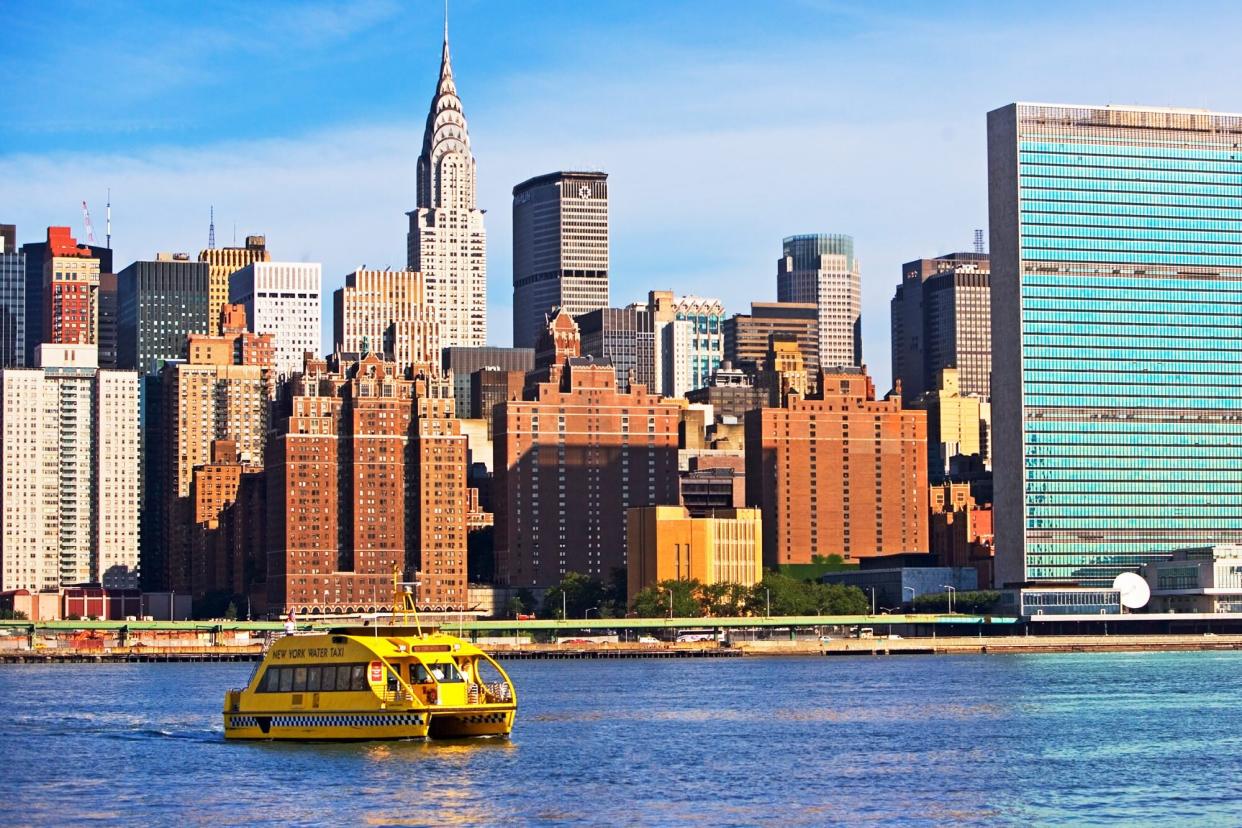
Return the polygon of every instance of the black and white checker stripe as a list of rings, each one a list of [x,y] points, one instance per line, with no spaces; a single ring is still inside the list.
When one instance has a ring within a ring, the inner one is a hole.
[[[420,726],[425,723],[422,714],[406,713],[388,713],[386,714],[324,714],[274,715],[270,717],[270,726],[275,727],[363,727]],[[231,721],[233,728],[258,727],[258,718],[254,715],[242,715],[234,714]]]
[[[460,722],[468,724],[491,724],[504,723],[507,715],[503,713],[492,713],[463,715],[455,716]]]

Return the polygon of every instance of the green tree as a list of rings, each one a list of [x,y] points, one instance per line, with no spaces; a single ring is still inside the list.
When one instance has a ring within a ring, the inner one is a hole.
[[[771,616],[845,615],[862,614],[868,611],[869,603],[865,593],[856,587],[799,580],[790,576],[766,570],[763,580],[751,588],[747,606],[752,615],[762,615],[768,612],[769,599]]]
[[[699,590],[699,598],[704,615],[716,617],[737,617],[747,613],[749,605],[750,589],[742,584],[731,582],[719,582],[701,586]]]
[[[520,596],[516,594],[506,602],[504,612],[506,618],[513,618],[520,614],[525,613],[526,607]]]
[[[999,592],[987,590],[980,591],[959,591],[952,595],[952,606],[955,613],[970,614],[986,614],[993,611],[1001,596]],[[921,612],[947,612],[949,608],[949,592],[919,595],[913,601],[914,609]]]
[[[235,601],[230,601],[222,617],[226,620],[236,620],[238,616],[238,609]]]
[[[815,614],[815,597],[810,584],[785,575],[770,571],[765,571],[763,579],[752,588],[749,604],[749,608],[753,614],[764,615],[770,611],[772,616],[787,616]]]
[[[6,609],[0,609],[0,620],[29,620],[27,615],[24,611],[10,609],[4,608]]]
[[[836,553],[827,555],[812,555],[812,563],[822,565],[845,567],[845,562],[844,557]]]
[[[866,614],[870,609],[867,594],[857,587],[838,584],[817,584],[817,602],[816,609],[818,614],[831,615],[853,615]]]
[[[635,598],[633,605],[635,614],[641,617],[667,617],[670,613],[670,599],[673,617],[702,617],[703,609],[699,596],[702,586],[696,578],[689,580],[665,580],[641,590]]]
[[[565,575],[559,584],[546,591],[541,612],[545,617],[564,618],[567,611],[569,618],[583,618],[587,611],[600,608],[605,596],[605,588],[601,582],[581,573],[571,572]]]

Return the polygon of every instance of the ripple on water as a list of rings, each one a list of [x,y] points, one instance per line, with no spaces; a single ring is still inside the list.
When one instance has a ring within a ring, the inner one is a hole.
[[[1242,673],[1242,658],[1215,653],[1013,657],[917,657],[846,660],[765,659],[556,662],[522,661],[508,666],[523,695],[512,739],[445,743],[225,743],[218,712],[223,689],[245,680],[251,665],[29,665],[0,668],[8,722],[0,741],[6,760],[6,806],[33,824],[222,822],[262,825],[309,825],[330,822],[407,825],[534,823],[677,825],[829,824],[916,825],[1137,824],[1168,820],[1242,824],[1242,802],[1229,782],[1242,772],[1242,713],[1233,701]]]

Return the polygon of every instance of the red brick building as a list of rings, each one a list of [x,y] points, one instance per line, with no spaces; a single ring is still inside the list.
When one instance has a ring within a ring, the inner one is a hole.
[[[876,400],[872,381],[860,368],[844,367],[820,372],[821,399],[803,399],[792,393],[784,408],[764,408],[746,414],[747,502],[763,510],[765,566],[811,563],[813,556],[839,555],[851,559],[928,550],[926,413],[901,409],[900,397]]]
[[[191,587],[195,600],[214,592],[250,596],[252,611],[259,610],[265,602],[265,594],[253,595],[253,585],[263,580],[267,561],[262,553],[264,513],[262,467],[242,461],[234,440],[215,440],[212,445],[212,461],[194,469],[190,497],[193,509],[194,529],[191,536]]]
[[[468,600],[467,551],[468,514],[471,503],[467,481],[467,437],[461,433],[459,420],[454,417],[454,399],[422,396],[425,384],[420,383],[416,401],[413,446],[411,525],[419,569],[418,601],[422,607],[445,611],[464,608]]]
[[[466,446],[449,398],[430,397],[425,378],[406,379],[400,367],[373,353],[357,359],[306,360],[304,372],[292,378],[290,415],[280,420],[268,453],[267,479],[268,595],[270,611],[308,613],[379,612],[391,608],[393,566],[422,581],[416,599],[421,609],[456,610],[466,603]]]
[[[578,327],[567,314],[557,314],[537,351],[537,366],[521,400],[504,402],[494,408],[494,491],[496,575],[500,584],[541,587],[557,584],[568,571],[608,580],[614,569],[626,567],[626,513],[631,506],[678,504],[678,406],[634,383],[628,393],[618,391],[614,366],[608,361],[578,356]]]
[[[47,227],[47,254],[44,265],[43,282],[43,342],[61,344],[98,344],[100,263],[88,245],[78,245],[67,227]]]
[[[207,550],[201,528],[218,520],[225,503],[233,501],[238,483],[225,485],[226,478],[261,471],[270,421],[270,402],[274,388],[272,335],[247,333],[244,307],[226,304],[221,315],[222,336],[187,335],[187,360],[166,363],[161,370],[155,414],[149,414],[147,429],[159,429],[160,439],[151,441],[146,460],[147,504],[152,513],[148,523],[160,542],[144,544],[144,574],[171,590],[201,598],[207,591],[226,589],[226,584],[208,576],[209,568],[229,569],[233,566],[198,559]],[[199,468],[211,479],[210,492],[203,485],[192,491]],[[227,459],[217,464],[216,445],[225,446]]]

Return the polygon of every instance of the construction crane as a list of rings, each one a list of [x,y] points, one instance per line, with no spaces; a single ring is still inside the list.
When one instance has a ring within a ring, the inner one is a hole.
[[[87,235],[87,239],[88,243],[94,245],[96,241],[94,236],[92,223],[86,201],[82,201],[82,209],[84,217],[84,223]]]

